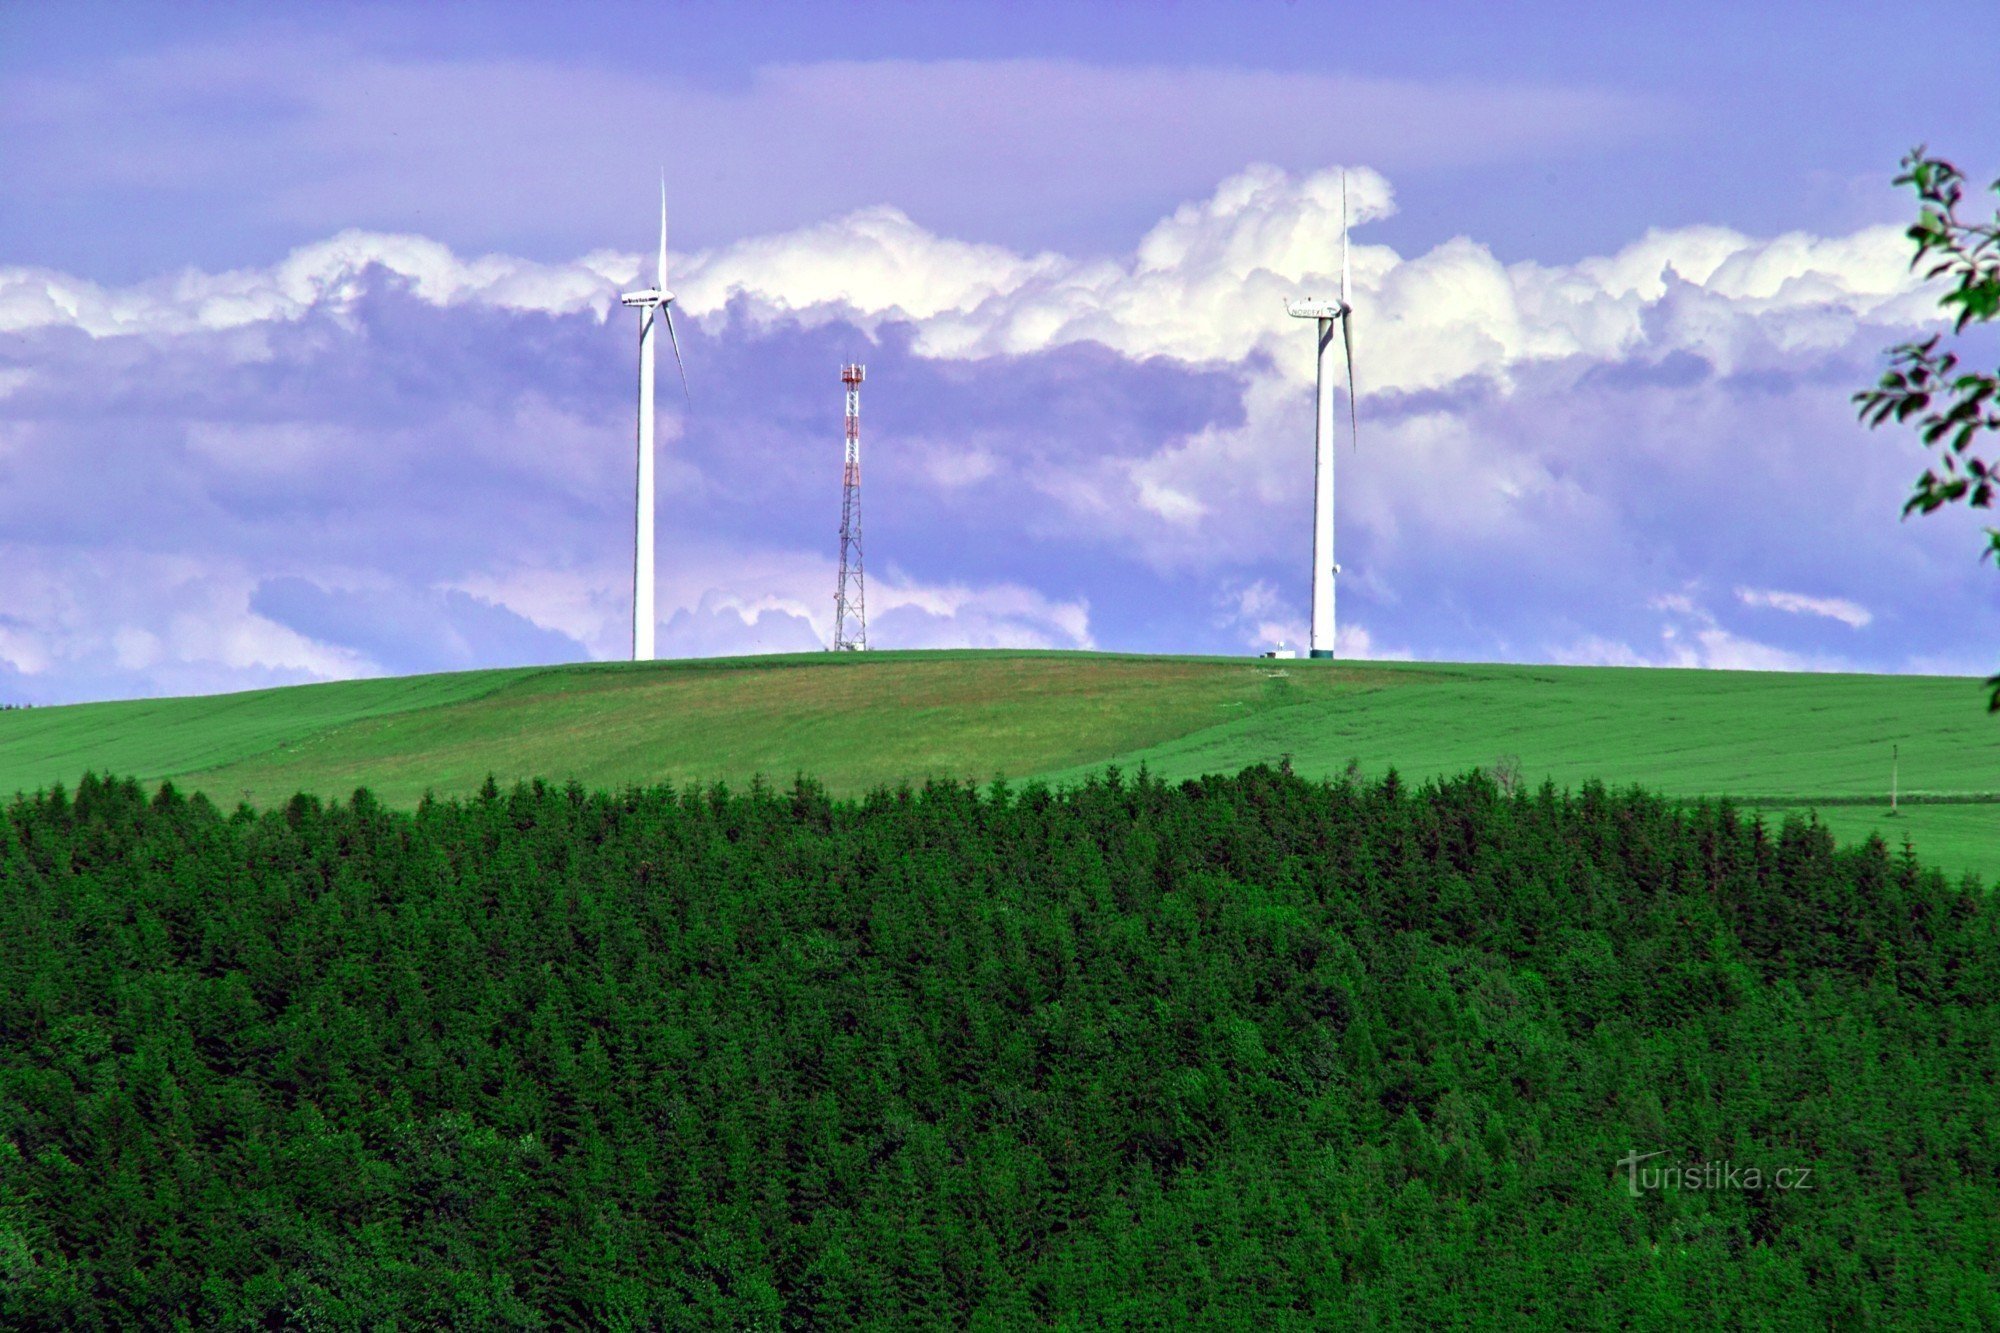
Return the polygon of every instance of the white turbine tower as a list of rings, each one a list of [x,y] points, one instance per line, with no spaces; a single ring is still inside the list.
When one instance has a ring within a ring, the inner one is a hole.
[[[655,449],[654,403],[656,326],[664,322],[686,395],[691,400],[671,316],[672,294],[667,288],[667,232],[665,187],[662,179],[657,286],[622,294],[621,304],[640,311],[639,401],[637,435],[636,527],[633,593],[633,661],[652,660],[655,655],[654,453]]]
[[[1340,569],[1334,558],[1334,479],[1333,398],[1335,383],[1331,365],[1334,325],[1339,325],[1346,369],[1351,437],[1358,437],[1354,397],[1354,375],[1349,288],[1346,181],[1343,172],[1341,187],[1341,271],[1339,299],[1310,298],[1285,302],[1288,315],[1317,321],[1315,469],[1310,651],[1311,658],[1333,658],[1335,639],[1335,577]]]

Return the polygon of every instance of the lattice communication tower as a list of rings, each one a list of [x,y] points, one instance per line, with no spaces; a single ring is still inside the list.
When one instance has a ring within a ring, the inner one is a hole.
[[[841,379],[845,389],[845,434],[842,517],[840,532],[840,553],[833,651],[864,651],[867,647],[862,531],[860,444],[860,386],[866,374],[864,365],[848,364],[842,367]]]

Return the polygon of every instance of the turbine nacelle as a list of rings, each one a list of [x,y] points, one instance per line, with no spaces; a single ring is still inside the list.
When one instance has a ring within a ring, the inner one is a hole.
[[[1339,319],[1351,313],[1351,307],[1345,301],[1329,298],[1306,298],[1285,301],[1285,308],[1288,315],[1299,318],[1328,319]]]
[[[673,293],[656,288],[650,288],[622,294],[620,298],[622,305],[632,308],[641,308],[670,304],[674,299]]]

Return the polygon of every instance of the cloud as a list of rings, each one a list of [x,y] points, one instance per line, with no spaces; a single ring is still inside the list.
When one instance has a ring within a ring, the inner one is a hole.
[[[705,591],[695,608],[679,608],[659,627],[658,650],[666,657],[691,657],[816,651],[826,647],[808,616],[800,609],[780,599],[763,599],[747,604],[729,594]]]
[[[12,540],[0,549],[8,574],[0,583],[0,677],[8,702],[47,703],[129,695],[205,693],[222,687],[251,688],[378,674],[379,668],[360,652],[318,640],[256,613],[249,604],[258,579],[230,560],[107,549],[87,551],[33,547]]]
[[[1829,597],[1815,597],[1786,591],[1737,588],[1737,597],[1746,606],[1767,607],[1789,613],[1819,616],[1836,620],[1858,630],[1865,627],[1875,618],[1867,609],[1851,601]]]
[[[1032,254],[940,234],[882,206],[674,259],[696,412],[662,399],[659,616],[664,652],[809,650],[829,637],[839,490],[839,364],[863,359],[871,640],[884,647],[972,644],[1235,652],[1303,638],[1312,468],[1311,341],[1281,300],[1338,280],[1341,175],[1255,166],[1166,213],[1124,256]],[[232,686],[318,676],[622,654],[629,643],[632,326],[613,301],[643,257],[599,252],[563,264],[457,253],[421,237],[344,233],[270,266],[104,287],[40,270],[0,269],[0,562],[35,573],[0,597],[0,656],[42,697]],[[1338,451],[1342,651],[1376,656],[1890,668],[1967,658],[2000,630],[1964,532],[1949,520],[1895,523],[1920,447],[1857,427],[1846,398],[1885,344],[1935,316],[1890,230],[1755,239],[1712,227],[1657,232],[1567,265],[1504,264],[1468,237],[1407,257],[1367,236],[1397,205],[1386,177],[1347,170],[1362,430]],[[128,591],[97,569],[145,570]],[[1950,623],[1913,608],[1964,607]],[[1839,599],[1774,590],[1838,587]]]
[[[299,248],[273,267],[208,274],[190,271],[117,290],[63,274],[32,268],[0,268],[0,333],[66,326],[99,337],[127,334],[175,334],[236,329],[350,309],[384,276],[392,277],[418,299],[437,307],[471,304],[500,309],[560,314],[590,309],[601,319],[615,305],[618,287],[635,280],[640,263],[630,255],[592,254],[569,264],[549,265],[494,254],[463,261],[441,244],[424,237],[351,231]]]
[[[931,586],[905,582],[874,585],[869,596],[876,642],[913,647],[1049,648],[1086,649],[1097,647],[1090,630],[1090,608],[1087,600],[1058,601],[1030,588],[1008,584],[976,589],[961,585]]]
[[[658,572],[658,649],[662,656],[703,656],[816,651],[830,646],[836,565],[831,544],[824,553],[783,546],[749,547],[719,536],[706,546],[681,540],[668,544]],[[1087,600],[1061,601],[1014,583],[923,581],[879,559],[865,585],[871,644],[891,648],[964,647],[1093,648]],[[629,566],[603,571],[596,579],[526,564],[505,574],[473,580],[483,599],[516,608],[529,622],[553,625],[593,646],[599,656],[618,656],[630,650]]]
[[[973,359],[1093,342],[1127,356],[1238,363],[1259,354],[1310,370],[1297,327],[1271,315],[1288,295],[1338,282],[1342,181],[1355,230],[1396,211],[1390,183],[1366,167],[1293,176],[1266,164],[1244,169],[1153,226],[1126,260],[1029,256],[936,235],[886,205],[673,260],[682,311],[700,317],[735,309],[758,321],[912,323],[925,356]],[[1792,234],[1760,241],[1712,226],[1653,232],[1614,255],[1561,266],[1502,263],[1464,237],[1408,259],[1356,236],[1352,252],[1357,354],[1371,392],[1435,389],[1478,374],[1504,383],[1512,366],[1577,356],[1656,361],[1690,353],[1725,374],[1841,347],[1860,326],[1903,328],[1934,315],[1934,297],[1910,273],[1899,229],[1880,226],[1835,239]],[[647,259],[601,251],[561,265],[490,255],[465,261],[424,237],[349,232],[299,249],[271,269],[182,275],[115,291],[38,269],[0,269],[0,330],[71,326],[96,335],[225,329],[351,308],[379,273],[428,304],[604,317]]]
[[[417,590],[397,585],[368,589],[327,589],[305,578],[292,576],[260,582],[249,599],[250,612],[316,641],[339,644],[364,655],[385,673],[394,674],[503,665],[535,665],[583,660],[587,655],[582,644],[492,602],[457,590]]]
[[[1646,608],[1657,614],[1655,646],[1649,649],[1593,634],[1562,646],[1553,655],[1556,661],[1567,664],[1689,668],[1725,670],[1799,672],[1857,670],[1851,659],[1819,649],[1797,650],[1759,640],[1724,626],[1706,605],[1696,589],[1664,593],[1647,600]],[[1773,604],[1743,595],[1747,590],[1738,589],[1738,601],[1755,606]],[[1846,610],[1859,610],[1846,603],[1835,603]],[[1862,611],[1860,626],[1868,623],[1869,616]]]
[[[692,260],[688,277],[673,282],[685,307],[696,314],[720,309],[739,293],[755,296],[761,312],[793,318],[816,307],[834,307],[820,317],[844,310],[926,319],[948,311],[973,310],[989,298],[1066,270],[1067,264],[1056,255],[1019,256],[999,246],[966,243],[932,234],[895,207],[878,205],[789,233],[743,240]]]

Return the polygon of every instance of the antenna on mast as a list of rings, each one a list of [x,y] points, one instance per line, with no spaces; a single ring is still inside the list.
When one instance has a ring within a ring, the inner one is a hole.
[[[841,380],[845,389],[845,430],[842,516],[833,651],[866,651],[867,643],[861,512],[860,419],[860,386],[865,377],[865,366],[852,362],[842,367]]]

